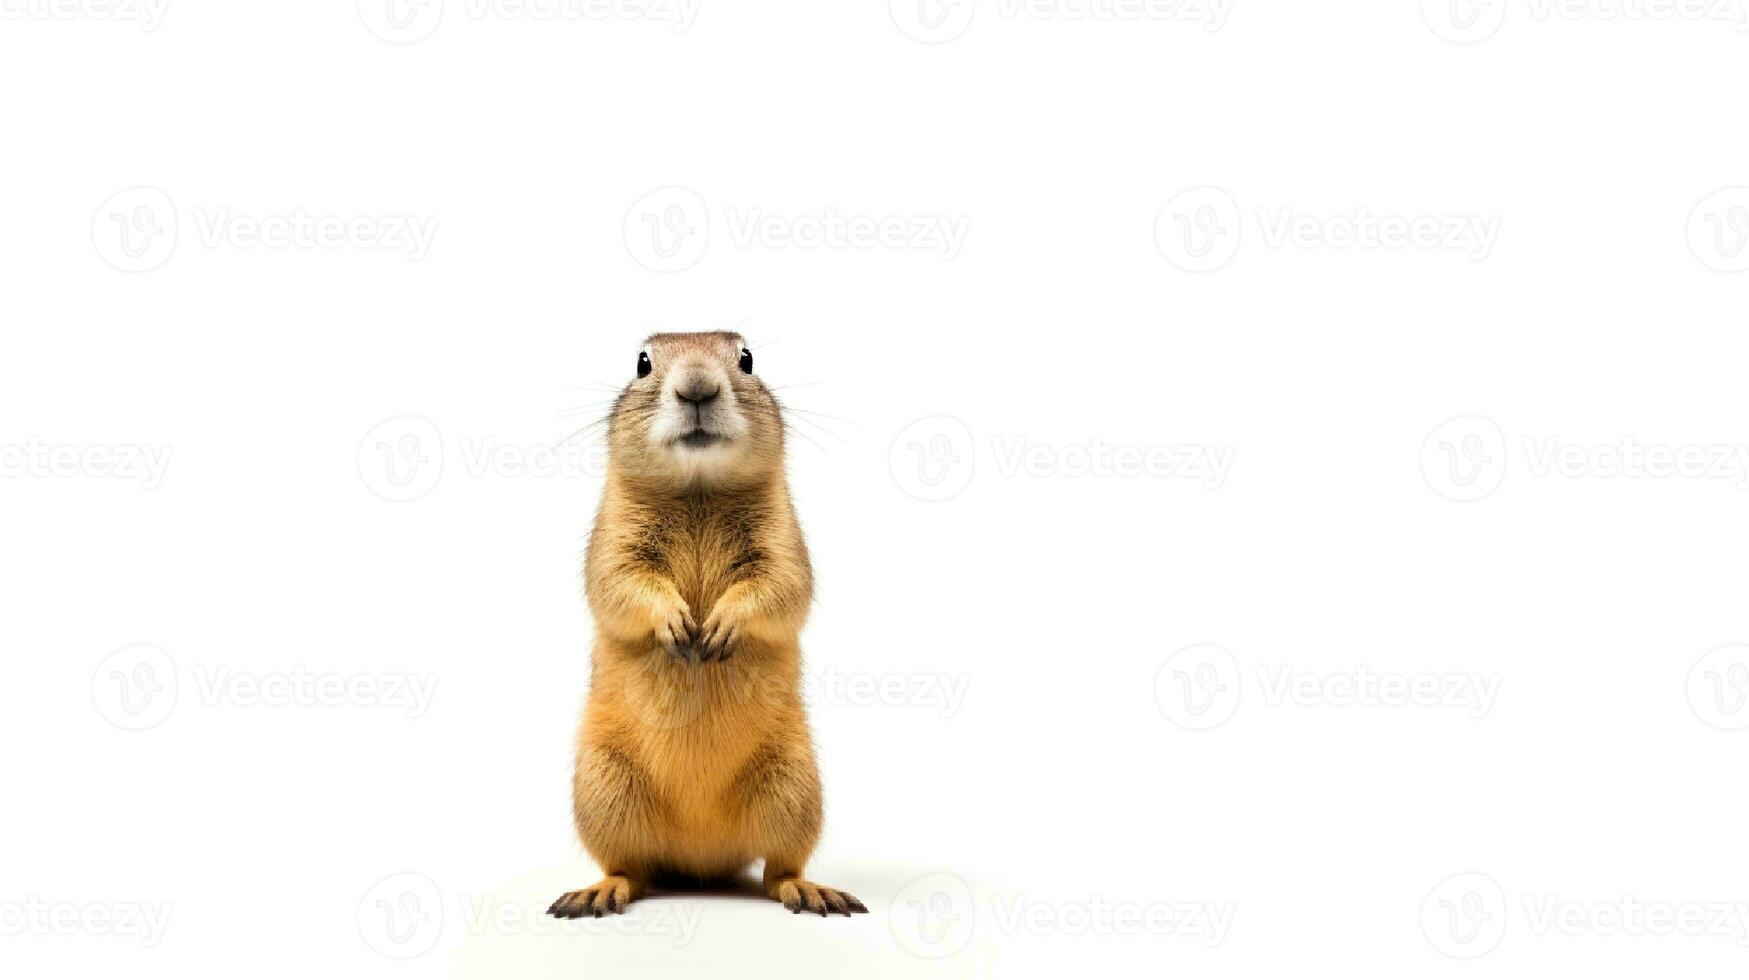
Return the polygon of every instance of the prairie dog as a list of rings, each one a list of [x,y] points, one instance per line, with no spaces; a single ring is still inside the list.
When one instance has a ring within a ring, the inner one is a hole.
[[[587,549],[584,589],[596,622],[590,691],[579,732],[573,787],[574,819],[580,840],[607,876],[594,886],[562,895],[547,911],[561,919],[620,913],[655,880],[727,881],[763,858],[763,892],[793,912],[849,914],[868,911],[853,895],[804,880],[803,870],[822,829],[821,789],[802,698],[798,636],[811,603],[813,574],[786,485],[782,415],[772,394],[753,372],[753,356],[737,333],[654,334],[638,354],[636,374],[616,399],[609,418],[606,486]]]

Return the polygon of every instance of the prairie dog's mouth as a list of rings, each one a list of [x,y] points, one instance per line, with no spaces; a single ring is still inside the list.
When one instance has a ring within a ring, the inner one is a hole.
[[[707,431],[702,428],[695,428],[678,437],[677,442],[689,448],[704,448],[727,440],[723,436]]]

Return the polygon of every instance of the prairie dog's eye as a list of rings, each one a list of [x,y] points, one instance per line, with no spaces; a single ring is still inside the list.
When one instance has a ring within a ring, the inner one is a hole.
[[[743,348],[740,355],[739,366],[743,373],[749,374],[753,374],[753,356],[750,350]]]
[[[637,367],[637,377],[643,378],[649,375],[653,368],[652,363],[647,352],[640,352],[638,356]]]

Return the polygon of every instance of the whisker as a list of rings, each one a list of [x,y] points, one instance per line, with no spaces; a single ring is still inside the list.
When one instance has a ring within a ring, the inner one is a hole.
[[[578,429],[563,439],[559,441],[558,446],[563,447],[579,436],[599,426],[605,426],[611,421],[611,417],[603,417]],[[607,429],[603,428],[601,432],[605,433]]]
[[[783,422],[783,427],[786,433],[792,434],[810,443],[823,452],[827,451],[826,447],[816,441],[800,430],[793,427],[786,422]]]
[[[811,426],[818,431],[832,438],[842,444],[848,444],[844,437],[827,426],[817,421],[800,416],[786,417],[786,422],[795,422],[804,423]]]
[[[827,432],[818,433],[831,440],[835,444],[841,446],[847,446],[850,444],[846,440],[836,434]],[[808,438],[808,433],[804,430],[792,426],[787,430],[796,434],[801,437]],[[823,444],[821,448],[825,448]]]
[[[784,405],[783,410],[797,412],[809,416],[826,419],[848,425],[856,426],[855,422],[825,413],[802,408],[791,405]]]
[[[584,405],[571,407],[563,409],[557,412],[557,417],[562,418],[595,413],[606,407],[611,406],[612,401],[604,401]]]

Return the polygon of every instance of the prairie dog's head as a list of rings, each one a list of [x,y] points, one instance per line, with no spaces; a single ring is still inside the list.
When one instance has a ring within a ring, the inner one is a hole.
[[[635,374],[615,402],[609,428],[609,446],[614,463],[632,477],[677,488],[706,487],[752,482],[782,468],[782,419],[775,399],[753,372],[753,357],[740,334],[725,332],[652,334],[637,355]]]

